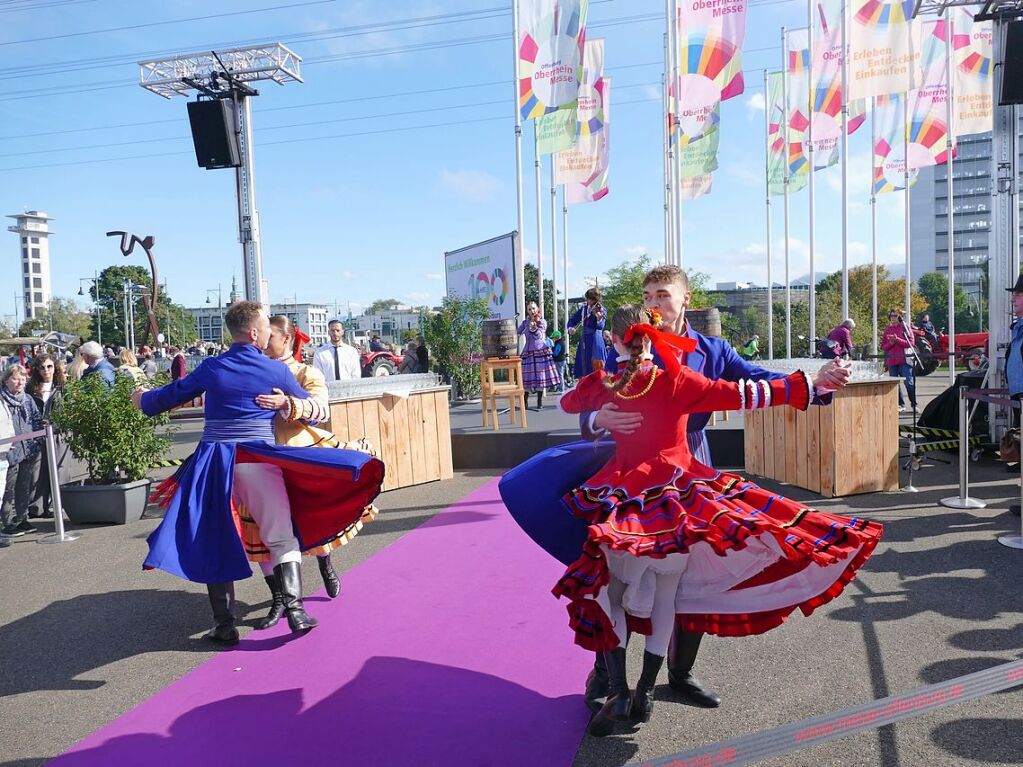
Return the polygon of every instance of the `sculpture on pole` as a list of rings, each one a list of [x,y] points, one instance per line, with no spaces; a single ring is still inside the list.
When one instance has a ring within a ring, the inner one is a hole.
[[[122,254],[126,257],[131,255],[136,244],[140,245],[147,255],[151,269],[152,283],[151,298],[143,294],[142,298],[148,315],[148,324],[143,336],[143,345],[147,345],[151,333],[155,344],[159,336],[159,332],[157,320],[158,290],[157,268],[152,249],[155,243],[155,237],[150,235],[140,239],[137,235],[121,231],[110,231],[105,234],[109,237],[120,236],[121,240],[119,246]]]

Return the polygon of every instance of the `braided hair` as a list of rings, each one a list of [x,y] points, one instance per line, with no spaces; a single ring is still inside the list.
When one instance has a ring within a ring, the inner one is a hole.
[[[630,357],[626,367],[617,379],[605,378],[605,385],[615,392],[620,391],[626,387],[638,370],[641,363],[649,341],[644,335],[636,335],[627,345]],[[620,339],[624,339],[625,334],[632,325],[652,322],[652,317],[649,311],[640,304],[623,305],[614,311],[611,322],[611,328],[613,335]]]

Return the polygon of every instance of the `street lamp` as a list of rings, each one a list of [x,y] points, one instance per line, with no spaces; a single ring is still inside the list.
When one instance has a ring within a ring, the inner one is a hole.
[[[82,287],[82,282],[92,282],[94,293],[92,297],[95,306],[96,314],[97,340],[102,346],[101,317],[101,306],[99,302],[99,288],[100,284],[98,271],[94,278],[79,278],[80,286],[78,293],[79,296],[85,296]]]
[[[218,300],[217,304],[219,312],[220,324],[219,326],[218,337],[216,341],[219,350],[219,345],[223,342],[224,320],[221,285],[218,282],[218,287],[215,289],[207,289],[206,303],[210,305],[210,294],[214,293],[218,296]]]

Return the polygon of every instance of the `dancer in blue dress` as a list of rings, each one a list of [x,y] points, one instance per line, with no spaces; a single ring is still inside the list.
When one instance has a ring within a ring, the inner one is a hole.
[[[607,353],[603,332],[605,324],[605,312],[601,302],[602,296],[598,288],[589,288],[585,294],[586,304],[574,313],[567,323],[568,332],[574,336],[582,327],[582,339],[577,343],[573,373],[578,380],[594,371],[596,362],[598,367],[602,367]]]
[[[222,643],[236,643],[238,636],[234,623],[233,582],[252,575],[239,531],[239,512],[244,511],[256,520],[282,590],[289,624],[294,632],[308,631],[317,624],[303,609],[300,570],[301,552],[329,541],[357,520],[379,493],[385,472],[381,461],[358,451],[275,446],[273,420],[277,412],[261,408],[254,399],[275,389],[300,401],[308,396],[287,367],[263,354],[270,337],[269,319],[258,303],[244,301],[233,304],[224,317],[234,342],[226,353],[206,360],[191,374],[162,388],[133,394],[135,405],[150,416],[205,395],[205,422],[203,435],[194,453],[172,479],[160,486],[156,497],[170,498],[165,518],[148,539],[149,550],[144,569],[159,568],[188,580],[207,584],[216,625],[209,638]]]

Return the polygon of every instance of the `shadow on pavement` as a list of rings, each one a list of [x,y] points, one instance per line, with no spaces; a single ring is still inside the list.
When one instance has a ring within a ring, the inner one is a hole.
[[[185,651],[208,652],[215,647],[203,639],[191,639],[190,635],[206,630],[211,625],[210,608],[206,595],[183,591],[147,590],[131,590],[85,595],[52,603],[42,610],[0,627],[0,646],[6,650],[0,654],[0,697],[42,690],[90,690],[106,684],[102,679],[81,680],[76,677],[123,659],[158,651]],[[239,614],[244,615],[249,606],[239,603]]]
[[[930,736],[933,742],[950,754],[992,764],[1023,764],[1023,739],[1019,736],[1023,727],[1023,718],[1006,719],[989,719],[973,718],[944,723],[933,730]]]
[[[316,763],[314,755],[348,765],[433,765],[490,764],[496,767],[545,763],[570,763],[585,723],[585,708],[576,696],[552,699],[495,676],[453,667],[393,657],[372,657],[355,679],[308,708],[301,689],[282,690],[261,695],[239,695],[187,710],[167,728],[168,734],[140,733],[113,737],[95,746],[63,755],[49,763],[59,767],[76,767],[142,764],[267,764],[269,759],[280,764]],[[156,708],[157,721],[139,721],[140,728],[166,729]],[[3,763],[5,767],[29,761]]]

